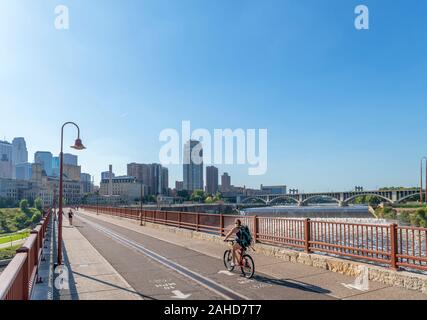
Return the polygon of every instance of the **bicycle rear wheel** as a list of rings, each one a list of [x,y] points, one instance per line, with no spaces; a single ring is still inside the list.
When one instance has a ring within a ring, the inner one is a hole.
[[[232,271],[234,270],[234,266],[231,265],[232,259],[232,254],[231,250],[228,250],[224,252],[224,259],[223,257],[224,264],[227,270],[231,272]]]
[[[251,256],[246,254],[244,254],[242,258],[242,264],[241,268],[242,274],[246,277],[244,278],[250,279],[252,278],[255,272],[255,267],[254,262]]]

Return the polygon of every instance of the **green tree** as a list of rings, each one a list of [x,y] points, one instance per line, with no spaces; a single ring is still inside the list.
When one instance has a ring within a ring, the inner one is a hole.
[[[42,217],[41,212],[36,212],[32,215],[31,222],[33,224],[37,224],[39,221],[40,223],[40,221]]]
[[[177,192],[177,196],[182,198],[185,200],[183,201],[188,201],[190,199],[190,195],[188,191],[186,190],[181,190]]]
[[[216,203],[217,202],[220,201],[222,198],[222,194],[220,192],[216,192],[214,199]]]
[[[22,212],[16,214],[14,218],[14,222],[17,229],[22,229],[27,227],[29,223],[27,215]]]
[[[215,202],[214,198],[212,196],[208,196],[207,198],[206,196],[205,203],[207,204],[211,204]]]
[[[34,204],[35,208],[41,212],[43,211],[43,202],[41,198],[39,197],[35,199]]]
[[[0,234],[3,233],[8,233],[9,231],[9,230],[6,219],[0,211]]]
[[[153,195],[149,195],[144,197],[144,202],[147,203],[153,203],[157,201],[155,196]]]
[[[28,200],[26,199],[22,199],[20,202],[20,208],[22,212],[27,212],[29,205]]]
[[[404,224],[409,224],[410,222],[410,213],[405,211],[399,214],[399,221]]]
[[[426,224],[427,217],[426,212],[424,209],[420,208],[416,210],[415,213],[411,214],[411,216],[410,220],[412,225],[418,227],[424,227]]]
[[[195,190],[192,194],[190,198],[191,201],[198,202],[204,202],[204,201],[206,198],[206,196],[203,190]]]

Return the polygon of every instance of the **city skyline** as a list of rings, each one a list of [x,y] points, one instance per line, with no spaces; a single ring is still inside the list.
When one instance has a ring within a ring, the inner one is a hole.
[[[81,163],[99,184],[99,173],[111,162],[119,172],[126,172],[126,163],[157,163],[160,146],[159,133],[166,128],[179,128],[181,121],[190,120],[195,128],[268,128],[268,173],[262,177],[247,176],[247,166],[217,166],[220,172],[229,172],[236,184],[256,188],[260,185],[286,185],[307,192],[352,189],[356,184],[370,190],[385,186],[419,186],[418,160],[427,153],[427,143],[415,138],[425,136],[426,132],[423,119],[427,117],[425,80],[427,44],[425,12],[427,4],[417,1],[398,1],[392,6],[370,0],[364,1],[371,11],[370,30],[359,31],[354,28],[355,1],[330,1],[327,6],[311,1],[230,2],[221,0],[213,4],[190,1],[181,5],[146,1],[133,4],[67,1],[70,8],[70,31],[59,31],[54,28],[52,7],[50,3],[38,4],[29,1],[1,3],[0,38],[4,49],[0,54],[4,67],[0,76],[0,113],[7,116],[0,126],[0,137],[10,141],[15,137],[26,136],[29,154],[42,149],[58,154],[60,145],[60,124],[67,120],[79,122],[87,150],[79,156]],[[182,166],[168,166],[170,182],[182,179]],[[71,131],[67,129],[65,135],[66,146],[72,143]],[[33,52],[30,56],[15,52]],[[6,31],[14,29],[13,37]],[[125,59],[116,59],[124,53]]]
[[[52,151],[34,151],[34,161],[30,161],[32,152],[27,151],[31,149],[26,141],[25,137],[14,137],[13,141],[18,138],[23,139],[26,147],[25,151],[28,162],[24,163],[18,161],[16,165],[30,164],[37,163],[36,158],[37,153],[41,153],[45,154],[49,152],[52,157],[51,162],[52,166],[50,174],[46,172],[47,176],[57,176],[58,174],[55,175],[55,169],[59,169],[54,167],[55,160],[59,161],[59,153],[57,157]],[[167,171],[168,181],[168,188],[173,189],[175,188],[177,182],[182,182],[183,179],[179,179],[173,180],[169,179],[169,168],[156,163],[147,164],[134,162],[126,163],[124,170],[121,170],[119,174],[113,174],[113,177],[116,176],[120,177],[129,176],[129,165],[140,165],[147,166],[158,165]],[[219,170],[220,165],[204,167],[202,163],[202,176],[203,187],[197,190],[205,190],[208,186],[208,168],[215,168],[218,173],[218,179],[228,175],[228,171]],[[86,172],[80,173],[83,175],[90,175],[94,185],[99,187],[102,180],[102,174],[109,172],[104,169],[94,174]],[[78,165],[78,160],[80,156],[64,152],[64,165]],[[396,184],[390,185],[381,185],[375,188],[371,188],[359,187],[365,190],[376,190],[385,187],[419,187],[419,180],[418,184],[408,185],[400,185]],[[230,185],[234,187],[244,187],[249,189],[262,190],[262,186],[267,184],[262,182],[260,185],[248,185],[238,183]],[[337,191],[339,188],[325,190],[305,191],[303,187],[293,186],[303,193],[307,192],[328,191]],[[12,143],[7,140],[0,140],[0,142],[7,143],[12,147]],[[203,150],[203,144],[199,141],[191,141],[201,145]],[[350,191],[356,187],[352,186],[350,188],[342,190]],[[282,184],[278,183],[279,184],[270,184],[273,185],[279,186]],[[138,180],[138,175],[133,175]],[[183,164],[181,168],[186,167]],[[222,183],[217,185],[221,187]],[[150,187],[150,183],[146,186]]]

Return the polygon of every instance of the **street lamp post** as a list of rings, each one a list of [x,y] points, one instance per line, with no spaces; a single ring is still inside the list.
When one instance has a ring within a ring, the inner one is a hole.
[[[97,198],[97,215],[99,215],[99,191],[96,192]]]
[[[143,211],[143,184],[141,180],[140,189],[140,225],[142,225]]]
[[[78,135],[74,145],[70,147],[77,150],[86,149],[82,143],[80,136],[80,129],[78,125],[73,122],[67,122],[62,125],[61,132],[61,140],[60,163],[60,170],[59,193],[59,197],[58,220],[58,251],[57,264],[62,266],[62,227],[63,205],[63,137],[64,127],[69,124],[74,125],[78,131]]]
[[[423,162],[425,159],[425,166],[426,184],[426,189],[425,193],[426,201],[427,203],[427,157],[423,157],[421,158],[420,167],[420,203],[422,206],[423,202]]]

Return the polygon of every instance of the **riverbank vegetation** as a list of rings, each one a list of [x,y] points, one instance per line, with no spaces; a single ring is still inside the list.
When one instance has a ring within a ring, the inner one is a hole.
[[[11,259],[15,256],[16,252],[16,250],[20,248],[22,246],[20,245],[16,245],[14,246],[9,247],[1,249],[0,250],[0,260],[6,260]]]
[[[34,202],[34,207],[29,207],[29,203],[26,199],[20,200],[20,208],[4,208],[0,209],[0,235],[2,235],[16,232],[23,229],[32,228],[41,220],[42,216],[42,204],[41,199],[36,199]]]
[[[405,225],[409,225],[417,227],[427,228],[427,208],[423,207],[420,207],[416,209],[411,210],[405,209],[407,210],[402,210],[399,208],[395,208],[386,206],[384,207],[379,207],[375,209],[375,213],[377,217],[389,220],[398,220],[400,224]]]

